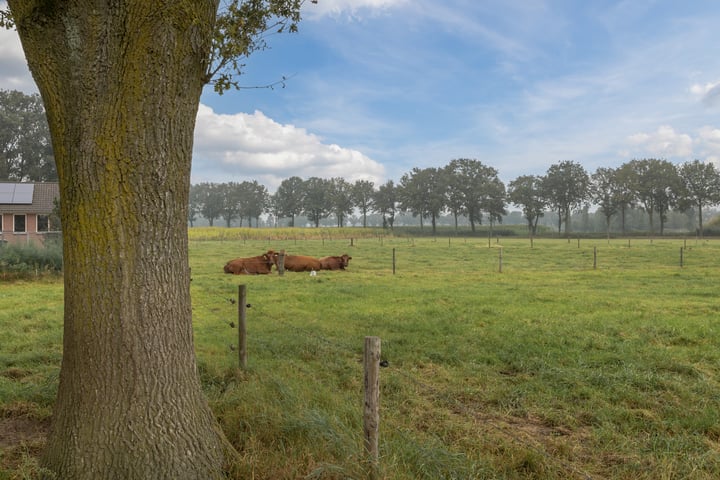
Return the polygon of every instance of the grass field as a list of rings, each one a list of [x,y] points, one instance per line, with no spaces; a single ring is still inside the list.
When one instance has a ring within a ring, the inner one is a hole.
[[[386,368],[381,369],[380,471],[382,479],[720,479],[720,336],[718,286],[720,282],[720,240],[647,239],[585,240],[514,239],[382,237],[375,232],[349,239],[309,230],[278,235],[274,230],[254,231],[192,229],[190,249],[193,310],[199,368],[212,407],[242,459],[231,474],[233,478],[284,479],[366,479],[363,458],[363,337],[380,336]],[[46,279],[0,285],[0,478],[32,478],[55,393],[61,352],[62,281]],[[256,255],[270,249],[317,256],[351,254],[349,271],[235,277],[221,273],[226,260]],[[237,322],[238,284],[247,286],[248,370],[238,370],[237,331],[228,324]],[[3,437],[3,426],[22,431]]]

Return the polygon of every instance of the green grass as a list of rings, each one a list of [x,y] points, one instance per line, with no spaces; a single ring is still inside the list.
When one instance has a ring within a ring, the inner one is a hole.
[[[710,479],[720,477],[720,333],[718,296],[720,241],[686,241],[682,239],[552,240],[503,239],[386,237],[375,235],[340,238],[329,235],[269,238],[273,231],[218,242],[209,229],[190,242],[195,339],[201,377],[211,405],[242,460],[232,472],[233,478],[314,479],[367,478],[362,450],[363,344],[367,334],[382,338],[382,356],[390,365],[381,370],[380,466],[383,479],[523,479],[527,478]],[[10,334],[0,339],[0,418],[30,414],[41,420],[48,417],[57,383],[61,347],[62,285],[47,279],[36,283],[16,283],[0,287],[0,329]],[[258,255],[269,249],[320,256],[349,253],[353,258],[347,271],[258,276],[223,275],[222,267],[229,258]],[[237,322],[237,285],[247,285],[248,370],[238,371],[237,331],[228,324]]]

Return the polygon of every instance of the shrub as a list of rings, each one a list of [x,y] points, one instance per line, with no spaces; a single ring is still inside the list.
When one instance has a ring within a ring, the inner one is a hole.
[[[25,278],[47,274],[57,274],[62,271],[62,247],[60,242],[49,242],[41,247],[32,244],[26,245],[16,245],[0,244],[0,277],[7,279]]]

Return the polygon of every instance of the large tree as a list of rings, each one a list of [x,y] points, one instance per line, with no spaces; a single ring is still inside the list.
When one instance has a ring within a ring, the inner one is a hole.
[[[462,200],[462,212],[467,215],[472,231],[475,231],[476,223],[481,225],[483,218],[483,212],[488,214],[491,222],[497,219],[504,211],[504,203],[505,187],[499,179],[497,170],[484,164],[476,159],[453,159],[445,168],[448,181],[448,189],[456,191],[455,196]]]
[[[534,175],[525,175],[517,178],[509,183],[508,188],[508,197],[509,201],[522,208],[523,215],[527,222],[529,235],[532,237],[536,234],[538,221],[543,216],[546,205],[546,201],[543,196],[542,187],[542,178]]]
[[[383,220],[383,228],[393,228],[395,217],[397,210],[397,188],[392,180],[388,180],[385,184],[379,186],[373,196],[372,205],[373,211],[381,215]]]
[[[38,94],[28,95],[18,91],[10,91],[0,90],[0,181],[57,181],[57,176],[54,161],[49,129],[42,100]]]
[[[546,199],[558,214],[558,234],[565,223],[565,234],[569,236],[571,214],[573,210],[579,208],[588,198],[590,178],[582,165],[572,161],[563,161],[551,166],[544,177],[542,188]]]
[[[363,221],[363,227],[367,227],[367,212],[372,208],[374,189],[374,183],[367,180],[358,180],[353,184],[352,193],[352,197],[355,205],[359,210],[362,215]]]
[[[213,68],[228,56],[231,68],[257,44],[242,43],[273,24],[275,15],[288,14],[295,25],[301,0],[232,2],[215,29],[219,0],[126,0],[122,1],[42,0],[8,0],[9,10],[1,18],[15,22],[28,63],[46,109],[60,186],[65,290],[63,353],[57,400],[42,465],[57,478],[219,479],[231,451],[202,393],[193,346],[187,230],[189,181],[194,127],[202,86],[212,80]]]
[[[338,227],[343,227],[345,223],[345,219],[352,214],[354,205],[353,198],[353,188],[351,184],[341,177],[336,177],[328,180],[328,194],[330,205],[330,210],[335,214]]]
[[[632,165],[625,163],[615,170],[614,177],[616,190],[615,191],[615,200],[621,219],[621,231],[624,236],[626,230],[626,220],[628,211],[634,206],[637,200],[633,187],[633,178]]]
[[[289,226],[295,227],[295,217],[301,214],[303,209],[303,200],[305,193],[305,185],[303,179],[297,176],[293,176],[282,181],[273,197],[279,218],[287,217],[291,218]]]
[[[676,205],[678,196],[682,189],[682,182],[675,166],[667,160],[655,159],[636,159],[627,163],[630,173],[630,182],[636,198],[648,215],[650,235],[654,233],[654,214],[657,213],[660,221],[660,235],[664,234],[664,227],[670,207]]]
[[[618,198],[620,197],[621,188],[618,185],[616,169],[600,167],[591,175],[590,194],[591,200],[598,205],[598,208],[602,213],[605,218],[607,238],[610,239],[610,226],[612,217],[620,210]]]
[[[332,181],[330,180],[317,177],[311,177],[303,182],[303,188],[304,194],[302,202],[303,213],[307,218],[312,223],[318,228],[321,220],[329,216],[332,210],[331,201],[331,191]]]
[[[720,203],[720,173],[715,167],[713,163],[704,163],[696,159],[692,162],[687,162],[681,165],[678,169],[679,174],[683,184],[683,199],[686,204],[691,205],[697,209],[698,221],[698,233],[702,238],[703,234],[703,208],[707,207]]]
[[[402,211],[411,212],[414,217],[418,215],[422,229],[424,218],[430,217],[433,234],[435,234],[437,221],[445,207],[445,200],[446,184],[443,170],[432,167],[421,169],[416,167],[410,172],[403,175],[398,186],[398,197]]]

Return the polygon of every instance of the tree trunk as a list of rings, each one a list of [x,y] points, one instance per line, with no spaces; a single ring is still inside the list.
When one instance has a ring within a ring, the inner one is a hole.
[[[189,179],[194,126],[217,6],[217,0],[100,2],[27,0],[9,0],[25,53],[47,110],[60,183],[63,233],[65,294],[63,356],[53,423],[41,464],[60,478],[85,479],[219,479],[227,445],[202,393],[195,362],[190,301],[187,230]]]
[[[698,228],[699,233],[699,237],[702,239],[704,234],[703,229],[703,221],[702,206],[702,202],[698,202],[698,222],[699,230]]]

